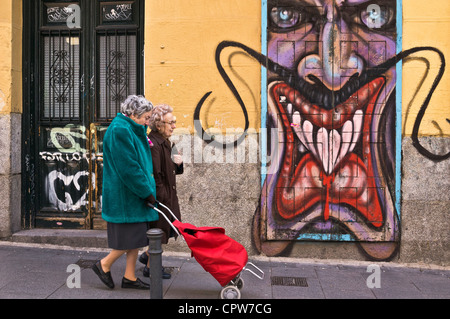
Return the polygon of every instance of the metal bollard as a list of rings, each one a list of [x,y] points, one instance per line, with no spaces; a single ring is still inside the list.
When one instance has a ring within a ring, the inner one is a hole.
[[[162,278],[162,251],[161,241],[163,234],[162,229],[154,228],[147,231],[147,236],[149,240],[149,263],[150,285],[150,299],[163,299]]]

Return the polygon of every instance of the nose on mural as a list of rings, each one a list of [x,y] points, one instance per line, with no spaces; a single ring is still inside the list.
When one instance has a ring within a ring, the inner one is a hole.
[[[364,64],[362,58],[357,54],[358,42],[352,40],[348,33],[343,32],[346,28],[345,21],[332,21],[325,23],[320,38],[322,40],[317,42],[315,46],[315,50],[308,53],[299,63],[297,71],[299,75],[303,76],[305,80],[313,84],[320,81],[330,90],[340,90],[354,74],[361,74]]]

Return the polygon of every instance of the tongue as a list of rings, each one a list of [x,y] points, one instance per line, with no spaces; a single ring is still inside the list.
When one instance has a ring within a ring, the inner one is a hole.
[[[361,213],[374,227],[381,227],[383,223],[383,217],[376,185],[376,175],[373,168],[370,141],[370,133],[373,109],[384,82],[384,78],[379,78],[366,85],[353,95],[344,105],[351,105],[353,113],[348,114],[352,116],[357,109],[365,109],[366,113],[363,130],[366,134],[363,138],[363,151],[366,155],[365,161],[361,160],[356,154],[349,152],[332,174],[328,175],[324,173],[322,166],[312,154],[308,153],[301,158],[294,171],[294,134],[282,105],[277,103],[282,121],[286,131],[285,153],[277,185],[276,200],[278,211],[281,217],[289,219],[302,214],[318,204],[322,204],[324,221],[330,218],[330,204],[349,205]],[[324,114],[323,118],[327,119],[322,124],[334,126],[333,117],[327,117],[328,112],[314,105],[317,114]],[[348,102],[361,91],[367,92],[364,106],[360,101],[354,104]],[[285,94],[290,88],[282,84],[274,87],[274,94],[276,101],[280,101],[279,94],[283,89]],[[303,111],[312,106],[304,101],[295,105]],[[297,102],[301,98],[297,92],[294,97]],[[336,109],[345,107],[339,105]],[[339,218],[337,213],[334,218]]]
[[[376,186],[374,178],[369,176],[366,167],[359,157],[353,153],[349,153],[344,162],[344,163],[336,173],[331,176],[324,175],[320,165],[311,154],[305,155],[299,163],[292,179],[288,182],[289,178],[280,177],[277,184],[276,201],[279,214],[285,219],[290,219],[302,214],[318,204],[322,205],[324,221],[329,220],[330,214],[329,204],[333,204],[348,205],[359,211],[366,219],[376,227],[381,227],[383,223],[383,218]],[[334,217],[338,219],[337,213]]]

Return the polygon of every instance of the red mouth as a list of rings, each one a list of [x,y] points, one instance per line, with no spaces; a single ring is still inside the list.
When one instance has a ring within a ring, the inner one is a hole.
[[[276,85],[273,91],[274,95],[285,96],[293,105],[297,111],[301,114],[303,118],[311,122],[316,126],[331,129],[333,128],[338,129],[348,120],[352,118],[357,110],[363,110],[373,99],[374,95],[378,96],[379,91],[385,82],[383,78],[378,78],[362,87],[343,103],[330,110],[325,109],[316,105],[312,104],[300,93],[288,85],[284,83]]]
[[[297,91],[283,83],[274,86],[271,93],[277,105],[286,134],[285,153],[277,183],[276,200],[278,211],[281,217],[289,219],[308,212],[312,208],[322,204],[324,220],[328,220],[331,215],[338,220],[337,212],[330,210],[330,204],[348,205],[362,214],[374,227],[381,227],[383,223],[383,216],[378,193],[384,189],[377,187],[377,176],[374,172],[372,150],[371,131],[372,117],[375,104],[385,83],[385,78],[378,78],[359,89],[345,102],[337,106],[332,110],[326,110],[310,103]],[[301,146],[303,151],[298,160],[295,146]],[[355,148],[362,144],[361,156],[354,153]],[[285,96],[288,101],[280,102],[280,96]]]

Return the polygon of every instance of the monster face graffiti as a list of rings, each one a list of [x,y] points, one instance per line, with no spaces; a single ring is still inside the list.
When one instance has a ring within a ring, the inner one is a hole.
[[[272,159],[262,191],[259,216],[255,219],[255,237],[261,251],[269,255],[280,254],[292,240],[305,239],[369,242],[379,242],[381,246],[368,253],[379,259],[385,259],[393,253],[398,236],[398,221],[393,195],[395,167],[395,90],[396,76],[395,65],[380,72],[373,71],[396,54],[396,1],[357,1],[311,0],[283,1],[268,1],[268,57],[276,66],[268,72],[268,89],[267,126],[278,128],[278,143],[271,143],[269,150]]]
[[[252,238],[257,250],[269,256],[280,255],[292,243],[299,240],[350,241],[358,242],[370,259],[387,260],[393,257],[398,250],[400,239],[399,197],[400,193],[399,125],[400,99],[396,96],[397,76],[397,63],[412,54],[423,51],[438,53],[441,64],[439,71],[415,121],[412,137],[414,147],[424,156],[435,161],[450,159],[450,153],[439,155],[431,153],[421,145],[418,139],[418,130],[431,98],[445,72],[445,58],[441,51],[433,47],[416,47],[400,52],[397,34],[402,0],[267,0],[267,56],[239,42],[221,41],[216,50],[216,63],[219,72],[240,105],[245,119],[244,134],[233,143],[223,144],[207,134],[201,125],[196,125],[196,131],[205,142],[220,147],[239,144],[244,139],[249,123],[245,105],[238,91],[221,64],[220,57],[224,48],[231,47],[242,49],[267,69],[266,99],[262,98],[262,126],[268,134],[267,145],[263,146],[262,174],[263,182],[260,201],[253,218]],[[199,102],[194,113],[194,123],[199,123],[200,110],[211,92],[207,92]]]

